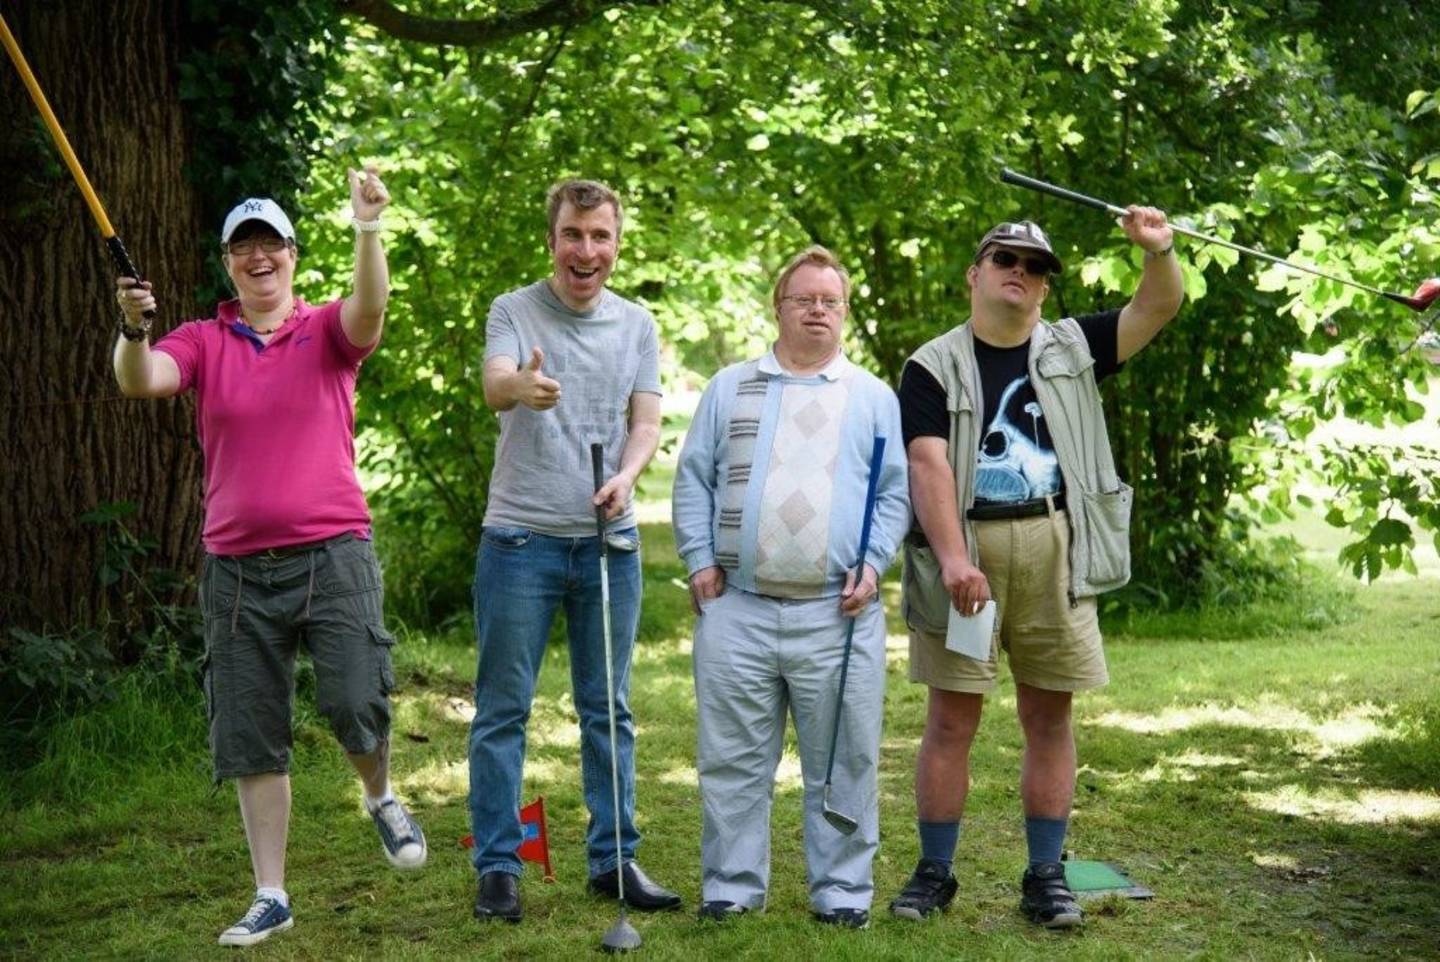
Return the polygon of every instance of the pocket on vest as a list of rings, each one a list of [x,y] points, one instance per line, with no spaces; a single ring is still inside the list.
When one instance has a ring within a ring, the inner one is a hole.
[[[1117,490],[1109,492],[1081,492],[1080,505],[1085,517],[1088,536],[1086,540],[1087,581],[1098,592],[1117,588],[1128,582],[1130,575],[1130,556],[1129,531],[1133,499],[1133,489],[1121,481]]]
[[[909,628],[931,634],[943,634],[947,631],[950,603],[950,597],[943,584],[938,561],[930,548],[916,545],[907,541],[904,548],[904,564],[902,576],[902,613]]]

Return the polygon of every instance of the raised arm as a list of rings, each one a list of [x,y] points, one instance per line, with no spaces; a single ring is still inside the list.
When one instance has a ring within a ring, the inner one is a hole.
[[[1130,302],[1121,310],[1117,331],[1117,361],[1124,362],[1148,344],[1178,311],[1184,296],[1182,273],[1173,249],[1174,236],[1163,212],[1158,209],[1131,205],[1120,224],[1131,241],[1145,250],[1142,278]]]
[[[380,238],[380,220],[383,210],[391,201],[375,166],[366,166],[363,171],[347,170],[356,232],[356,249],[352,293],[344,299],[341,310],[341,326],[348,340],[356,347],[370,347],[380,338],[389,294],[388,267]]]
[[[121,393],[130,398],[162,398],[174,396],[179,390],[181,379],[179,369],[172,357],[162,351],[151,351],[147,325],[142,316],[144,311],[156,309],[157,305],[148,281],[138,284],[130,277],[118,277],[117,282],[117,298],[124,314],[126,327],[146,330],[146,336],[134,340],[119,336],[113,355],[114,370]]]

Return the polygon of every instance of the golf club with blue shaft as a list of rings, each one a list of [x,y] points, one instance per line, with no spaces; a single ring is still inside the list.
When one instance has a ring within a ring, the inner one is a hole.
[[[831,736],[822,799],[822,815],[829,824],[842,834],[851,835],[857,828],[859,823],[855,818],[831,808],[832,779],[850,658],[857,615],[847,622],[834,719]],[[859,548],[859,559],[855,568],[854,584],[857,588],[862,578],[869,541],[879,475],[881,471],[886,439],[878,435],[874,440],[870,463]]]
[[[1341,276],[1325,272],[1313,267],[1283,259],[1259,250],[1241,245],[1185,227],[1172,221],[1168,224],[1174,232],[1206,243],[1221,246],[1280,266],[1307,273],[1364,291],[1404,305],[1417,312],[1426,310],[1440,295],[1440,284],[1432,279],[1422,283],[1413,295],[1387,291]],[[1127,215],[1127,210],[1114,204],[1021,174],[1003,167],[1000,176],[1002,181],[1120,217]]]
[[[620,917],[602,938],[601,946],[604,951],[612,953],[628,952],[640,947],[642,938],[627,919],[624,884],[624,858],[621,846],[620,801],[612,640],[606,535],[606,507],[602,504],[595,507],[601,575],[602,621],[609,729],[615,840],[617,862],[616,871]],[[598,493],[604,482],[603,446],[597,442],[591,444],[594,489]]]
[[[100,201],[16,41],[4,19],[0,15],[0,45],[4,46],[86,203],[99,229],[119,275],[134,279],[138,286],[142,280],[123,243],[112,226]],[[143,312],[145,319],[155,319],[155,310],[150,309]]]

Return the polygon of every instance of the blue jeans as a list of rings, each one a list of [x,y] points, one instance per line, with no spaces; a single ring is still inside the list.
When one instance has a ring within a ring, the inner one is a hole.
[[[474,839],[473,864],[480,875],[494,870],[520,875],[521,863],[515,852],[523,839],[519,815],[526,734],[536,683],[557,606],[564,605],[571,662],[572,695],[580,721],[582,786],[590,818],[587,830],[587,857],[591,877],[613,869],[621,862],[616,853],[602,617],[599,539],[550,536],[519,528],[485,527],[478,551],[473,595],[478,651],[474,717],[469,740],[470,806]],[[632,859],[640,837],[634,826],[634,727],[628,703],[629,669],[641,598],[641,566],[637,529],[611,532],[608,555],[619,781],[621,846],[625,861]],[[617,542],[633,545],[630,550],[617,550]]]

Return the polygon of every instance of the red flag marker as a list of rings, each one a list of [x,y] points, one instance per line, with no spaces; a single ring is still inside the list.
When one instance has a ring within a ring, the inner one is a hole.
[[[548,846],[548,835],[545,817],[543,796],[539,796],[535,801],[521,808],[520,815],[522,830],[522,841],[516,851],[517,856],[523,860],[541,865],[543,871],[542,880],[548,884],[556,881],[550,861]],[[473,835],[466,835],[459,841],[464,848],[472,848],[474,844]]]

